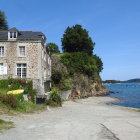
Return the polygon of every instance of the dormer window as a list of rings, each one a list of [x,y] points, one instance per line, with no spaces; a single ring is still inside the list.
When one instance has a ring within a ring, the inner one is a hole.
[[[10,32],[10,38],[17,38],[17,32]]]
[[[18,30],[15,28],[11,28],[13,29],[9,29],[8,34],[8,40],[11,41],[15,41],[17,39],[18,35]]]

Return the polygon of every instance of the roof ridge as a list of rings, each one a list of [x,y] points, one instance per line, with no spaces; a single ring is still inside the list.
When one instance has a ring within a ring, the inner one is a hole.
[[[43,32],[41,31],[34,31],[28,30],[27,31],[23,30],[25,31],[21,30],[18,32]],[[8,30],[0,30],[0,32],[8,32]]]
[[[28,32],[43,32],[41,31],[34,31],[28,30]],[[25,31],[21,30],[18,32],[26,32],[27,30],[26,31],[24,30]]]
[[[1,31],[0,32],[9,32],[7,30],[3,30]]]

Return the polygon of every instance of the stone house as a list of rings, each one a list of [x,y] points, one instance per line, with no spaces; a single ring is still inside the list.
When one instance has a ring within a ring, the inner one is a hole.
[[[45,36],[42,32],[38,31],[19,31],[15,28],[13,28],[6,31],[0,31],[0,79],[9,78],[7,77],[16,78],[20,78],[29,79],[33,80],[33,88],[38,90],[38,94],[43,95],[50,90],[51,82],[50,84],[51,76],[51,61],[48,48],[47,47],[45,41],[46,41],[46,37]]]

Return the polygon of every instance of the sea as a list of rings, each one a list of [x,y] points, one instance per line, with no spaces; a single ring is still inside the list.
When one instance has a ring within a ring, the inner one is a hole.
[[[140,108],[140,83],[119,83],[115,84],[107,84],[105,85],[108,90],[109,88],[109,90],[114,92],[107,96],[114,97],[115,97],[119,99],[121,101],[116,103],[109,103],[107,104],[118,105],[128,107],[136,108]]]

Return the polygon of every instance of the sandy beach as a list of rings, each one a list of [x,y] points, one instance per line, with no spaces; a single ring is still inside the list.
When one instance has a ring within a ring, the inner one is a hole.
[[[5,131],[0,134],[0,140],[140,140],[140,113],[127,108],[116,106],[106,105],[106,102],[115,101],[115,99],[108,97],[90,97],[90,98],[73,101],[69,101],[65,102],[61,108],[48,108],[47,110],[40,113],[16,116],[0,116],[1,119],[9,120],[15,122],[15,128]]]

